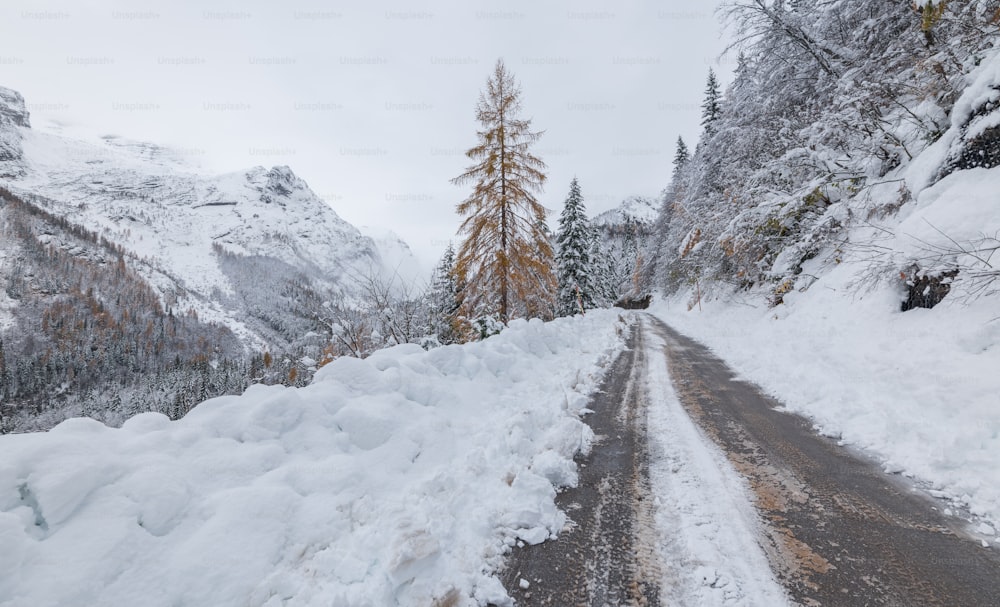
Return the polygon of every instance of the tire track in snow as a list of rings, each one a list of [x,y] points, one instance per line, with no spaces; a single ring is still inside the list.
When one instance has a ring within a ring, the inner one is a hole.
[[[772,574],[767,557],[757,541],[763,528],[752,503],[752,493],[747,483],[732,466],[724,454],[695,424],[677,397],[670,381],[664,341],[654,327],[647,327],[649,362],[647,386],[650,395],[649,418],[652,481],[657,497],[656,517],[661,536],[661,558],[669,565],[664,583],[666,604],[686,606],[778,606],[788,604],[787,595]],[[650,323],[649,317],[643,316],[644,326]]]
[[[505,586],[518,605],[567,607],[614,606],[656,606],[661,604],[659,583],[661,569],[654,539],[656,534],[650,512],[653,501],[650,491],[645,438],[645,392],[642,388],[645,352],[642,332],[633,326],[626,349],[615,362],[589,406],[594,412],[586,419],[597,437],[589,457],[578,459],[580,480],[577,487],[562,491],[557,498],[558,505],[566,512],[570,522],[557,539],[515,550],[502,577]]]
[[[774,581],[763,552],[756,543],[756,515],[750,503],[749,490],[719,450],[699,432],[673,394],[667,375],[662,339],[650,333],[644,316],[640,316],[629,339],[629,347],[616,361],[590,406],[594,413],[587,419],[598,438],[589,457],[580,460],[580,484],[561,493],[556,500],[571,521],[558,539],[515,550],[502,577],[507,590],[521,606],[623,606],[780,605],[786,602],[782,588]]]
[[[762,540],[773,569],[796,601],[806,605],[865,606],[1000,605],[1000,555],[969,540],[937,511],[932,501],[898,479],[885,474],[872,462],[815,433],[807,420],[775,409],[781,405],[761,393],[756,387],[736,379],[729,368],[700,344],[673,331],[659,320],[649,319],[666,345],[670,373],[680,398],[689,415],[724,450],[730,462],[751,483],[756,506],[765,522]]]

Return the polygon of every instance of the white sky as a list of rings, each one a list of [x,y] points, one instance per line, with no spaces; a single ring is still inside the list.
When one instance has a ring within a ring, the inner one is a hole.
[[[654,195],[667,183],[677,135],[695,143],[707,70],[713,66],[726,84],[735,59],[720,56],[724,43],[712,0],[534,2],[523,0],[488,3],[477,0],[443,2],[275,0],[38,0],[5,0],[0,8],[0,84],[23,93],[36,128],[55,121],[70,127],[181,147],[205,167],[219,172],[286,163],[349,222],[392,229],[407,241],[426,267],[431,268],[460,223],[453,209],[468,191],[448,183],[468,165],[462,152],[475,143],[474,106],[497,58],[501,56],[522,84],[524,109],[535,129],[546,131],[535,151],[549,166],[549,179],[541,202],[558,213],[572,177],[577,175],[591,214],[613,207],[629,194]]]

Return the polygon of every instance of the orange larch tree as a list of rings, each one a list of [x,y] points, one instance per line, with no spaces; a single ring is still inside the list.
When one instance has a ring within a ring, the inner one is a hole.
[[[482,127],[477,133],[479,143],[465,153],[475,163],[453,181],[457,185],[474,184],[473,191],[456,209],[465,218],[459,230],[465,237],[458,252],[455,270],[462,287],[463,314],[470,318],[495,314],[504,325],[513,317],[546,315],[553,305],[539,306],[538,301],[553,302],[556,285],[553,269],[553,254],[545,222],[545,209],[534,196],[541,190],[546,178],[544,162],[528,151],[542,133],[530,131],[531,120],[521,118],[520,87],[500,59],[476,106],[476,117]]]

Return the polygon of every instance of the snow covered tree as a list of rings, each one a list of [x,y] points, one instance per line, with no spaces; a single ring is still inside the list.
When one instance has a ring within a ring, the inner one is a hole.
[[[799,0],[725,0],[722,11],[736,33],[732,51],[739,51],[739,59],[724,98],[710,72],[702,117],[705,132],[681,171],[675,171],[670,187],[666,188],[656,226],[657,285],[670,292],[685,289],[759,289],[779,296],[798,281],[808,281],[803,264],[841,246],[850,221],[893,211],[906,196],[883,179],[924,149],[947,129],[950,112],[966,82],[965,73],[997,39],[996,0],[930,3]],[[927,29],[933,27],[937,41],[928,46]],[[892,195],[874,196],[878,188],[890,188]]]
[[[461,303],[459,296],[460,289],[455,274],[455,252],[450,242],[447,249],[436,267],[432,276],[428,297],[429,327],[431,332],[441,344],[447,345],[460,340],[456,330],[457,316]]]
[[[682,137],[679,136],[677,142],[675,155],[673,161],[673,170],[675,175],[686,165],[689,159],[689,150]]]
[[[606,246],[599,227],[592,224],[591,237],[588,251],[591,263],[591,280],[594,290],[595,307],[610,307],[616,299],[617,294],[613,285],[613,276],[614,272],[612,255]]]
[[[463,285],[463,311],[470,318],[496,314],[500,322],[505,323],[522,309],[529,315],[537,305],[526,306],[527,302],[551,298],[556,286],[552,268],[552,249],[545,230],[545,210],[533,193],[540,192],[545,180],[545,163],[528,150],[542,133],[530,131],[531,120],[521,118],[521,89],[502,61],[498,61],[476,108],[476,117],[483,129],[477,132],[478,144],[465,153],[475,163],[451,181],[457,185],[474,184],[473,191],[456,209],[464,218],[459,231],[466,236],[460,247],[456,262],[456,276]]]
[[[2,337],[0,337],[0,403],[4,402],[6,398],[7,384],[7,368],[5,360],[4,346]],[[0,414],[2,414],[1,410]]]
[[[713,70],[710,67],[706,85],[705,97],[702,106],[702,120],[701,125],[707,134],[713,132],[713,125],[718,119],[721,113],[721,92],[719,83]]]
[[[584,310],[596,307],[597,289],[594,283],[594,269],[590,251],[594,245],[594,233],[587,216],[578,181],[575,176],[570,185],[570,190],[559,220],[559,228],[556,239],[557,247],[556,263],[558,284],[557,313],[562,316],[569,316]]]
[[[540,270],[531,270],[525,277],[534,282],[537,288],[531,291],[523,301],[516,304],[512,310],[512,317],[539,318],[546,320],[550,320],[556,317],[556,297],[557,283],[555,277],[555,236],[549,228],[547,222],[543,220],[537,226],[540,233],[544,236],[544,240],[539,242],[535,251],[535,258],[548,260]]]

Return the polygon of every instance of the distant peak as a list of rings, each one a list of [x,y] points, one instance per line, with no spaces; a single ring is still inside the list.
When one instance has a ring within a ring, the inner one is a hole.
[[[7,119],[2,122],[9,121],[15,125],[23,127],[30,128],[29,114],[24,99],[20,93],[14,90],[3,87],[0,87],[0,119]]]
[[[617,225],[627,221],[652,222],[655,218],[657,211],[656,201],[649,197],[634,195],[629,195],[617,206],[597,215],[592,219],[596,225]]]

